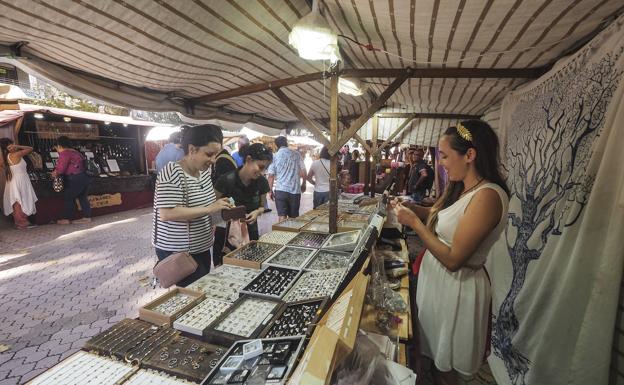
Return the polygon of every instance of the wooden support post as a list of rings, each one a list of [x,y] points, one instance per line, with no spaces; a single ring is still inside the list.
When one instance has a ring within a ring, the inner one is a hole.
[[[338,166],[338,156],[337,151],[331,154],[330,173],[330,187],[329,222],[329,232],[333,234],[337,233],[338,199],[338,176],[337,172]],[[334,73],[331,77],[330,82],[330,141],[331,145],[335,145],[338,140],[338,74]]]
[[[285,93],[279,88],[273,88],[272,91],[300,121],[303,124],[312,132],[317,140],[325,146],[329,146],[330,143],[324,135],[322,129],[319,127],[311,120],[303,114],[303,113]]]
[[[362,138],[356,133],[355,135],[354,133],[354,138],[361,144],[366,151],[371,152],[373,152],[372,151],[371,147],[367,144],[365,140]]]
[[[348,130],[342,133],[337,143],[332,143],[332,147],[329,152],[333,154],[337,153],[342,146],[367,122],[376,111],[384,105],[390,96],[392,96],[411,74],[411,69],[408,69],[393,81],[375,101],[369,106],[367,110],[360,115],[356,120],[352,122]]]
[[[376,181],[377,159],[379,159],[377,144],[378,140],[379,117],[374,116],[372,122],[372,144],[371,151],[373,158],[373,163],[371,167],[371,183],[370,196],[373,197],[375,196]]]

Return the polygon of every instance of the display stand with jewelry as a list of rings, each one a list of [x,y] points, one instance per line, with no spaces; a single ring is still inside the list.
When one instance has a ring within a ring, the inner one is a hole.
[[[299,234],[295,232],[287,231],[274,230],[263,235],[258,239],[262,242],[271,243],[282,245],[285,245]]]
[[[195,306],[205,298],[204,293],[184,288],[176,287],[160,297],[152,301],[139,309],[139,318],[145,321],[153,323],[157,325],[171,325],[175,319]]]
[[[211,270],[211,274],[235,280],[241,282],[241,287],[248,283],[252,281],[260,272],[258,269],[246,268],[238,266],[228,265],[220,265]]]
[[[236,341],[243,339],[251,339],[256,338],[259,334],[276,315],[284,304],[280,301],[243,295],[204,332],[205,338],[209,341],[217,344],[229,346]]]
[[[195,383],[158,371],[147,369],[140,369],[129,379],[122,385],[191,385],[195,384]]]
[[[226,302],[211,298],[207,298],[176,320],[173,324],[174,328],[181,331],[192,334],[202,336],[205,330],[220,316],[231,306],[231,302]]]
[[[346,272],[346,269],[333,269],[335,270],[311,271],[305,271],[299,278],[288,292],[282,299],[287,303],[325,296],[332,297],[340,284]]]
[[[312,257],[304,268],[306,270],[323,270],[340,269],[347,268],[350,262],[352,257],[352,253],[338,252],[340,251],[325,250],[321,249]]]
[[[251,242],[239,248],[224,256],[223,259],[224,264],[234,265],[248,268],[259,269],[261,268],[263,262],[281,248],[281,246],[275,244],[252,241]]]
[[[296,363],[302,349],[303,337],[288,337],[286,338],[278,338],[262,339],[263,353],[259,356],[246,359],[240,359],[243,353],[243,345],[251,341],[239,341],[230,348],[223,359],[201,384],[206,385],[239,384],[285,384]],[[235,365],[227,366],[231,363]]]
[[[149,356],[141,363],[142,367],[153,369],[165,372],[190,381],[198,382],[207,376],[210,371],[214,368],[224,355],[226,348],[209,344],[195,339],[182,336],[177,336],[158,346],[154,353]]]
[[[301,272],[300,270],[273,266],[269,266],[255,279],[240,291],[241,294],[247,294],[276,299],[280,299],[287,292]]]
[[[307,247],[317,249],[321,248],[330,235],[326,233],[302,232],[292,239],[288,244],[292,246],[296,246]]]
[[[307,335],[316,323],[329,298],[327,296],[309,300],[290,303],[283,307],[274,320],[264,329],[260,335],[263,338],[268,338]]]
[[[334,234],[327,240],[323,246],[323,249],[339,251],[347,251],[352,252],[356,247],[362,233],[362,232],[358,230],[356,231],[352,231]]]
[[[29,384],[34,385],[82,384],[97,385],[113,385],[122,382],[131,375],[138,370],[138,368],[111,358],[103,357],[83,351],[79,351],[47,371],[33,379]]]
[[[298,232],[309,222],[300,220],[290,219],[286,219],[282,221],[272,225],[272,230],[278,230],[285,231]]]
[[[201,292],[205,294],[207,298],[215,299],[227,302],[234,302],[239,296],[239,292],[240,288],[247,284],[249,281],[222,276],[210,273],[198,279],[187,287],[189,289]],[[254,271],[259,272],[259,270],[255,270]]]
[[[303,267],[316,251],[315,249],[289,246],[286,246],[279,251],[263,263],[263,267],[273,266],[300,269]]]

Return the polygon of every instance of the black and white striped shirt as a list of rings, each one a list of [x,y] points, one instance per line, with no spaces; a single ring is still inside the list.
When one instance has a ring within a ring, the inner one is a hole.
[[[161,221],[159,208],[192,207],[205,207],[215,202],[216,198],[212,183],[210,171],[201,172],[198,179],[185,173],[181,166],[175,162],[169,162],[158,175],[156,190],[154,197],[154,205],[155,217],[153,231],[153,245],[157,248],[164,250],[176,252],[189,250],[188,245],[187,221]],[[213,243],[214,239],[211,215],[206,215],[190,221],[190,253],[200,253],[209,250]],[[186,176],[186,193],[188,193],[188,206],[185,201],[184,179]]]

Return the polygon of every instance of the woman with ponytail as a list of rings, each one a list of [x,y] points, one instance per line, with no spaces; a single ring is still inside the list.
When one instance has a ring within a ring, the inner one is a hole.
[[[490,316],[491,290],[489,276],[484,266],[489,251],[506,227],[509,191],[499,170],[499,146],[497,136],[487,123],[477,120],[468,120],[449,128],[439,140],[440,163],[447,171],[449,182],[444,193],[431,208],[417,206],[409,207],[399,202],[393,202],[399,222],[412,228],[422,240],[427,250],[423,259],[418,278],[417,299],[421,336],[422,354],[434,360],[434,380],[436,384],[456,384],[458,372],[467,376],[477,373],[487,353]]]

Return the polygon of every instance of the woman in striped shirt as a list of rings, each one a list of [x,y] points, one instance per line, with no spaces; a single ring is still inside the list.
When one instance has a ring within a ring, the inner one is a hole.
[[[210,249],[214,241],[211,215],[231,207],[228,198],[216,199],[209,169],[222,147],[223,135],[220,127],[209,124],[185,128],[182,135],[182,144],[185,155],[180,161],[168,163],[158,175],[154,204],[155,214],[153,234],[153,243],[159,261],[176,252],[189,251],[198,264],[197,270],[192,274],[178,283],[178,286],[186,286],[210,271],[211,261]]]

